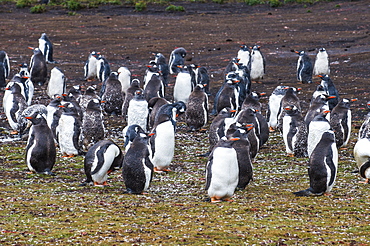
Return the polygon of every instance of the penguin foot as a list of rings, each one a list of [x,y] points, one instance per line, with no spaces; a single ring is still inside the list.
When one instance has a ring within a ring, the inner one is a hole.
[[[287,156],[290,157],[294,157],[294,153],[288,153]]]
[[[368,177],[365,181],[360,181],[357,183],[369,184],[370,179],[369,181]]]
[[[16,135],[20,133],[19,132],[15,130],[9,133],[12,135]]]
[[[211,197],[211,203],[218,203],[223,201],[220,199],[214,198],[216,197]]]
[[[64,158],[71,158],[77,156],[74,154],[70,155],[66,155],[62,156]]]
[[[273,127],[269,127],[269,132],[275,132],[275,129]]]
[[[94,186],[101,187],[109,186],[108,185],[108,184],[105,180],[102,184],[97,182],[94,182]]]
[[[202,128],[204,129],[199,129],[199,132],[202,133],[206,132],[208,130],[206,129]]]
[[[157,173],[170,172],[171,170],[166,168],[164,169],[159,169],[156,167],[154,167],[153,171]]]

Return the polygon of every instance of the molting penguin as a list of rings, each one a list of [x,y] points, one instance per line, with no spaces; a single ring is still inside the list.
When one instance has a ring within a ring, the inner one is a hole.
[[[60,68],[56,67],[54,67],[51,71],[50,77],[47,88],[47,94],[51,99],[56,94],[62,95],[62,94],[66,93],[66,80],[64,74]]]
[[[41,173],[51,175],[53,175],[52,170],[56,160],[56,150],[52,133],[44,117],[36,112],[30,116],[25,117],[33,123],[31,127],[26,148],[26,162],[28,167],[31,172]]]
[[[131,101],[135,94],[135,93],[137,90],[141,90],[140,85],[140,81],[137,79],[133,79],[130,86],[127,90],[125,95],[124,100],[122,107],[122,115],[126,121],[127,111],[129,105],[130,99]]]
[[[173,50],[170,55],[169,64],[169,68],[170,74],[174,74],[180,72],[180,70],[178,66],[181,66],[185,64],[185,57],[187,53],[186,50],[182,47],[180,47]]]
[[[118,79],[121,83],[122,90],[125,94],[130,85],[131,79],[131,73],[127,67],[121,67],[117,70],[118,74]]]
[[[97,76],[98,72],[97,68],[98,58],[100,54],[99,52],[92,51],[89,55],[87,61],[85,62],[84,69],[84,79],[88,81],[90,81],[94,80]]]
[[[313,70],[314,75],[325,74],[329,75],[330,74],[330,70],[329,59],[327,52],[325,48],[320,48],[318,53],[317,53]]]
[[[243,44],[244,45],[241,45],[239,50],[237,54],[237,58],[238,58],[240,63],[241,63],[248,68],[249,72],[251,68],[251,53],[249,47],[247,45]]]
[[[186,104],[188,100],[191,93],[193,89],[193,86],[191,76],[187,67],[185,66],[180,69],[179,69],[175,84],[173,91],[173,95],[174,99],[175,102],[182,101]]]
[[[123,158],[123,154],[119,146],[110,140],[101,140],[91,147],[86,154],[84,161],[84,168],[87,179],[81,184],[82,186],[93,182],[95,186],[106,186],[107,182],[108,174],[122,167]]]
[[[239,172],[237,152],[233,147],[234,143],[239,140],[239,138],[229,137],[230,138],[223,137],[217,144],[214,148],[211,154],[209,155],[208,160],[206,167],[206,184],[205,188],[212,202],[230,201],[238,184],[239,178]]]
[[[370,131],[370,111],[365,117],[365,119],[361,126],[359,131],[358,136],[359,139],[364,138],[366,137],[366,133],[367,135]],[[370,109],[370,101],[368,101],[367,104],[367,108]]]
[[[13,130],[10,134],[18,134],[19,132],[19,118],[23,111],[27,108],[27,104],[24,97],[21,93],[21,88],[19,84],[17,83],[13,83],[11,87],[7,87],[6,90],[10,90],[11,92],[10,94],[6,96],[6,101],[4,104],[4,109],[8,122],[10,126]]]
[[[350,137],[352,120],[352,116],[350,108],[351,101],[356,100],[356,99],[351,100],[344,98],[333,108],[333,109],[330,114],[330,124],[335,134],[335,138],[336,142],[338,148],[343,147],[345,147],[348,143]]]
[[[105,129],[104,125],[104,121],[100,100],[96,99],[92,99],[88,104],[85,112],[83,117],[81,133],[82,139],[82,144],[85,150],[87,150],[93,145],[99,141],[104,139]]]
[[[88,104],[91,100],[95,99],[100,100],[100,97],[96,94],[97,86],[95,85],[91,85],[86,88],[85,92],[76,99],[83,111],[85,112]]]
[[[166,59],[163,54],[159,53],[155,53],[154,55],[155,59],[154,61],[157,66],[158,66],[159,70],[162,75],[163,80],[163,84],[166,86],[168,86],[168,81],[169,69],[168,65],[166,61]]]
[[[105,102],[103,107],[104,111],[108,114],[116,115],[121,114],[124,97],[122,90],[121,83],[118,79],[117,73],[116,72],[112,72],[108,78],[105,81],[101,91],[101,99]]]
[[[28,47],[33,50],[33,54],[30,61],[30,80],[35,84],[42,85],[46,82],[47,76],[47,66],[45,58],[39,48],[34,48]]]
[[[365,178],[365,181],[359,183],[370,183],[370,136],[370,132],[366,132],[366,133],[363,137],[363,138],[358,139],[354,147],[354,155],[358,168],[359,168],[359,172],[362,178]]]
[[[277,86],[272,93],[269,98],[268,107],[268,123],[270,131],[273,132],[277,126],[278,124],[278,117],[280,110],[280,106],[282,98],[285,96],[286,92],[289,87],[285,86]]]
[[[241,109],[251,108],[259,112],[263,111],[262,110],[262,105],[259,101],[261,94],[256,92],[251,92],[251,93],[247,95],[247,96],[243,102]]]
[[[190,95],[189,98],[187,105],[187,109],[185,113],[185,121],[190,130],[195,131],[199,130],[207,124],[208,120],[208,97],[206,93],[205,94],[203,85],[199,84],[198,84]]]
[[[52,43],[48,37],[47,37],[46,33],[42,33],[41,37],[38,39],[39,47],[39,48],[43,54],[45,58],[46,62],[51,63],[55,63],[57,62],[53,60],[53,47]]]
[[[135,92],[134,98],[130,101],[127,113],[127,126],[135,125],[136,124],[140,126],[144,131],[148,130],[147,126],[149,113],[148,104],[148,103],[145,98],[145,96],[142,90],[140,89]]]
[[[263,77],[265,74],[265,59],[263,55],[260,50],[260,46],[259,45],[255,45],[252,49],[251,56],[251,60],[250,77],[252,81],[256,81],[257,82],[261,80],[259,79],[263,79]]]
[[[18,125],[20,134],[21,134],[25,133],[28,128],[32,125],[30,121],[28,121],[26,117],[29,116],[33,116],[31,115],[37,114],[45,118],[47,117],[47,109],[45,105],[41,104],[34,104],[32,105],[27,107],[21,114],[18,118]]]
[[[141,194],[147,190],[149,186],[152,179],[154,166],[151,162],[149,157],[148,140],[148,136],[143,136],[139,133],[134,139],[124,158],[122,173],[123,178],[126,188],[127,192],[131,194]]]
[[[0,51],[0,88],[2,88],[6,86],[6,78],[8,78],[10,73],[10,65],[8,56],[6,52],[4,51]]]
[[[293,193],[297,196],[322,195],[331,191],[335,181],[338,167],[338,153],[335,142],[335,137],[333,131],[327,129],[322,135],[317,145],[310,156],[308,172],[310,181],[310,188],[300,191]]]
[[[126,151],[126,154],[135,138],[139,135],[142,137],[146,137],[147,135],[143,129],[138,125],[134,124],[136,125],[130,125],[127,129],[124,136],[124,141],[125,153]]]
[[[317,85],[316,89],[313,93],[312,96],[310,105],[318,96],[319,96],[323,94],[326,95],[326,92],[324,88],[320,83],[319,85]]]
[[[312,77],[313,69],[311,61],[308,55],[303,51],[295,51],[299,56],[297,64],[297,80],[303,83],[312,83]]]
[[[286,148],[286,153],[287,151],[288,156],[303,157],[307,157],[307,128],[302,116],[301,113],[296,106],[287,106],[284,110],[287,112],[283,118],[283,137]]]
[[[308,157],[310,157],[313,151],[320,140],[324,132],[328,131],[331,127],[329,122],[326,118],[327,113],[329,113],[329,111],[323,110],[319,115],[315,116],[315,117],[310,123],[308,127],[307,149]]]
[[[333,82],[328,75],[320,75],[318,76],[322,79],[321,84],[325,91],[327,95],[334,96],[336,97],[329,100],[328,99],[329,109],[330,110],[332,110],[338,103],[340,99],[339,94]]]

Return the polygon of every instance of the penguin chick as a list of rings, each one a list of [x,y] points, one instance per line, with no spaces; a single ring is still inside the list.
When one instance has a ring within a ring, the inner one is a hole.
[[[187,125],[190,129],[192,131],[197,131],[199,130],[207,124],[208,120],[208,97],[204,90],[204,89],[203,85],[198,84],[190,95],[189,98],[187,105],[187,109],[185,113],[185,121]]]
[[[85,112],[83,118],[81,131],[82,143],[83,149],[87,150],[93,145],[99,141],[104,139],[105,132],[104,121],[101,105],[101,102],[97,99],[92,99],[88,104]]]

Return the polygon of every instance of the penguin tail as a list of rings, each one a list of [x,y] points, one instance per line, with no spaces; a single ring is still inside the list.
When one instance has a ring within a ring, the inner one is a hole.
[[[308,196],[313,195],[313,194],[310,188],[308,189],[296,192],[293,192],[294,195],[299,196]]]

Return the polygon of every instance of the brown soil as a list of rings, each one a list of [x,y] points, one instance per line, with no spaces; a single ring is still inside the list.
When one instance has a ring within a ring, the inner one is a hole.
[[[299,4],[287,5],[277,8],[272,8],[266,5],[252,7],[241,3],[229,4],[213,4],[181,2],[174,3],[185,8],[186,12],[176,13],[165,12],[165,5],[149,5],[147,11],[135,12],[133,6],[123,5],[107,5],[94,9],[86,9],[79,11],[73,16],[67,15],[69,11],[51,6],[45,14],[30,14],[28,9],[19,9],[7,4],[1,6],[0,49],[6,51],[11,59],[12,77],[18,69],[17,64],[29,61],[32,54],[27,46],[37,46],[38,38],[45,31],[54,44],[54,58],[68,78],[68,86],[88,83],[83,80],[83,65],[89,53],[93,50],[102,52],[111,64],[112,70],[116,70],[121,66],[127,66],[135,76],[142,80],[146,64],[152,59],[151,52],[160,52],[168,56],[175,47],[183,46],[188,50],[187,63],[194,63],[207,67],[211,76],[212,96],[216,93],[223,81],[223,72],[229,60],[236,55],[241,43],[252,45],[259,44],[267,62],[267,73],[261,84],[252,84],[252,90],[263,91],[269,95],[277,85],[282,84],[304,87],[300,98],[305,109],[316,86],[312,84],[300,85],[296,80],[296,63],[298,56],[292,50],[307,50],[313,62],[318,48],[325,47],[328,51],[331,63],[331,76],[341,95],[349,98],[356,97],[360,100],[352,105],[356,120],[361,120],[366,111],[361,109],[368,100],[369,90],[370,40],[368,15],[370,6],[367,1],[346,2],[342,1],[333,1],[304,6]],[[43,87],[38,89],[33,103],[48,103]],[[8,128],[5,115],[1,114],[2,125]],[[168,97],[172,96],[170,87]],[[55,66],[50,64],[49,69]]]

